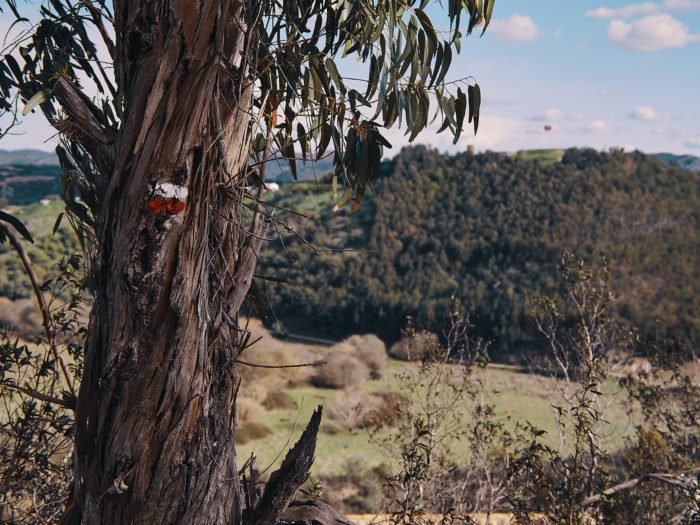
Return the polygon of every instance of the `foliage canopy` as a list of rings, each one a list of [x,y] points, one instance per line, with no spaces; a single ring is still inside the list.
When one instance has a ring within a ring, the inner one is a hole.
[[[411,142],[432,121],[443,122],[439,131],[449,130],[457,142],[466,120],[478,128],[482,91],[471,77],[453,80],[447,78],[454,54],[461,51],[461,38],[479,26],[487,27],[493,11],[494,0],[450,0],[447,5],[449,29],[441,30],[428,13],[429,0],[307,0],[291,2],[248,2],[244,23],[248,30],[244,54],[224,58],[222,67],[232,76],[250,66],[255,72],[254,112],[250,122],[251,155],[261,165],[271,157],[284,158],[295,176],[297,162],[332,156],[335,169],[333,191],[342,193],[337,202],[338,208],[352,201],[357,208],[372,178],[377,175],[384,147],[391,147],[382,130],[396,125],[403,126]],[[112,41],[110,23],[114,23],[113,2],[102,0],[93,1],[51,0],[41,4],[39,21],[33,27],[15,0],[5,0],[6,7],[15,15],[17,27],[23,28],[4,50],[0,68],[0,112],[14,114],[40,108],[55,127],[64,133],[58,150],[68,187],[75,187],[88,205],[99,199],[98,172],[103,167],[81,141],[73,140],[53,91],[61,78],[96,95],[89,108],[108,132],[116,133],[129,103],[122,65],[111,63],[120,52]],[[363,78],[346,77],[342,72],[353,61],[360,61],[367,69]],[[72,197],[68,207],[83,220],[89,220],[88,210]],[[130,53],[146,42],[121,42],[117,39],[116,46],[130,46]],[[115,10],[124,8],[121,2],[114,2]],[[154,37],[143,30],[143,40]]]
[[[268,246],[264,259],[264,272],[286,283],[268,282],[273,310],[292,332],[322,330],[342,336],[360,330],[372,330],[389,342],[397,337],[407,315],[415,316],[418,325],[436,330],[446,318],[451,295],[474,308],[473,318],[478,335],[494,341],[496,351],[508,353],[542,345],[527,312],[526,300],[542,293],[557,294],[557,264],[563,251],[573,251],[592,261],[602,252],[611,260],[611,286],[617,298],[614,316],[638,327],[644,336],[675,336],[691,345],[700,338],[698,275],[698,210],[697,175],[640,153],[600,153],[590,150],[567,150],[560,162],[548,164],[494,153],[446,155],[420,146],[406,149],[384,165],[375,187],[378,198],[355,214],[331,214],[314,183],[287,187],[277,194],[275,203],[316,217],[318,222],[296,217],[292,222],[296,232],[320,250],[315,254],[291,233],[282,244]]]

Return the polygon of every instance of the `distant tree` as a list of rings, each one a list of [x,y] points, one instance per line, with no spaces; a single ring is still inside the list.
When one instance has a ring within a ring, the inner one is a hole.
[[[36,24],[6,49],[0,67],[0,87],[4,112],[40,108],[62,138],[57,152],[63,168],[66,206],[85,244],[93,249],[91,279],[94,301],[86,343],[85,370],[77,401],[75,433],[75,489],[83,523],[273,524],[288,505],[311,462],[313,447],[297,446],[258,500],[249,494],[246,507],[238,478],[234,441],[239,357],[249,338],[238,322],[239,310],[249,291],[259,251],[273,216],[263,199],[265,162],[282,156],[296,175],[296,157],[307,160],[331,154],[335,165],[334,192],[342,193],[336,204],[358,206],[388,144],[380,129],[399,123],[412,141],[436,114],[458,140],[466,116],[478,127],[480,92],[475,83],[445,81],[454,50],[459,51],[461,35],[489,22],[494,0],[448,0],[449,31],[439,32],[426,11],[428,0],[264,0],[51,0],[42,3]],[[338,58],[348,55],[369,66],[363,83],[341,76]],[[25,22],[14,0],[4,1],[21,26]],[[101,38],[108,58],[100,61],[94,39]],[[319,419],[315,417],[305,436],[313,443]],[[99,94],[93,99],[81,88],[92,83]]]

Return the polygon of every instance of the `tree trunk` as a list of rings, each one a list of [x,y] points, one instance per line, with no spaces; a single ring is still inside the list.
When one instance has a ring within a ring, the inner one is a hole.
[[[95,305],[90,319],[85,370],[77,404],[76,447],[76,488],[85,524],[138,523],[241,524],[242,508],[234,449],[235,401],[239,381],[235,363],[244,339],[237,327],[237,312],[249,285],[260,242],[254,232],[262,233],[262,226],[252,224],[252,235],[241,225],[247,221],[242,206],[249,143],[254,70],[248,61],[255,44],[245,25],[247,3],[240,0],[115,0],[115,75],[123,109],[121,129],[114,138],[111,170],[102,170],[105,177],[97,223],[99,252],[95,269]]]

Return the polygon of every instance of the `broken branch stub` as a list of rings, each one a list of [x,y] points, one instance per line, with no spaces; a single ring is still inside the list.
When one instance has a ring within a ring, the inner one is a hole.
[[[265,487],[263,493],[254,510],[247,516],[246,523],[250,525],[276,525],[282,515],[291,503],[296,492],[309,476],[309,471],[314,459],[317,436],[322,414],[322,409],[320,405],[312,416],[310,421],[297,443],[288,453],[279,469],[271,474],[270,478]]]

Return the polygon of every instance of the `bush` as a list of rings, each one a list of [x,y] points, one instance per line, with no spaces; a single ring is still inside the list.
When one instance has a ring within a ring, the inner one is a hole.
[[[396,418],[400,407],[405,406],[409,401],[405,395],[397,392],[382,392],[373,395],[374,401],[370,410],[363,416],[362,423],[363,427],[377,428],[388,428],[395,427],[397,423]]]
[[[365,514],[378,512],[382,510],[382,500],[381,489],[387,469],[384,464],[370,469],[366,467],[366,459],[361,456],[354,455],[347,458],[342,470],[345,474],[327,477],[323,479],[324,493],[324,499],[335,508],[344,513]]]
[[[330,355],[325,365],[318,367],[316,374],[312,378],[312,385],[325,388],[346,388],[358,385],[369,378],[369,367],[351,355],[340,353],[336,353]]]
[[[244,444],[248,442],[266,437],[273,432],[263,423],[259,422],[247,422],[237,428],[235,437],[238,444]]]
[[[255,398],[261,400],[265,399],[267,391],[280,390],[287,386],[298,385],[307,382],[312,372],[311,368],[307,367],[285,368],[264,368],[244,365],[240,367],[242,380],[241,391],[246,392],[252,388],[256,389],[259,395]],[[240,360],[254,364],[270,366],[289,365],[312,362],[316,359],[314,353],[300,345],[292,345],[285,343],[281,343],[273,339],[266,338],[245,351]],[[258,385],[264,385],[263,389]]]
[[[394,358],[404,361],[418,361],[423,359],[439,345],[438,335],[427,331],[421,331],[409,336],[405,336],[391,347],[389,351],[389,355]]]
[[[347,340],[353,348],[352,354],[360,361],[367,365],[371,373],[372,379],[380,379],[388,361],[388,356],[385,345],[382,340],[372,334],[358,336],[353,336]]]
[[[346,389],[338,394],[327,403],[327,413],[329,418],[341,424],[349,430],[368,427],[375,429],[396,426],[395,418],[398,406],[408,402],[405,396],[396,392],[385,392],[373,394],[369,394],[358,389]]]
[[[377,404],[378,400],[369,394],[357,389],[346,389],[334,396],[326,405],[327,412],[329,418],[341,424],[350,431],[361,426],[367,414],[374,409]]]
[[[267,410],[293,410],[297,409],[297,402],[287,393],[283,391],[274,391],[268,393],[262,404]]]
[[[237,417],[239,423],[258,421],[262,417],[265,412],[265,410],[262,405],[255,400],[247,397],[239,397],[237,400]]]

